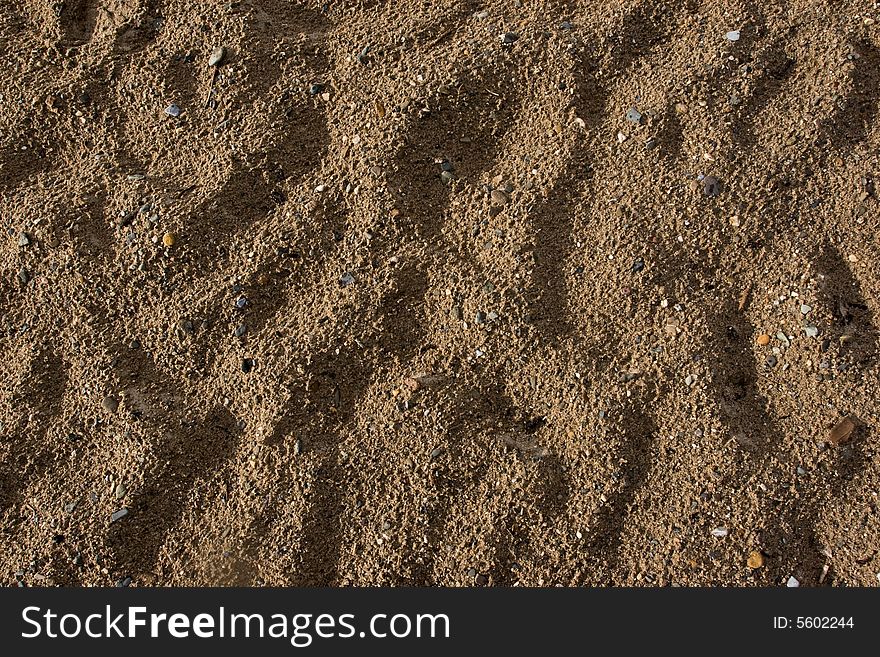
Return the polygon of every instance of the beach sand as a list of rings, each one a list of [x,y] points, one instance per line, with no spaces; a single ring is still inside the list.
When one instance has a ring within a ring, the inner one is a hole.
[[[880,575],[878,504],[880,221],[873,177],[880,168],[880,16],[873,2],[472,1],[250,2],[30,0],[0,3],[0,464],[0,578],[9,586],[377,585],[504,586],[877,586]]]

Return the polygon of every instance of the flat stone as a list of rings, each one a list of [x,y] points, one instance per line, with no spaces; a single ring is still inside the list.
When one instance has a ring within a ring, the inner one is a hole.
[[[215,67],[219,67],[225,60],[227,52],[225,47],[221,46],[215,49],[214,49],[209,58],[208,61],[209,66]]]
[[[719,195],[721,191],[720,181],[715,176],[707,176],[702,179],[703,191],[706,196],[714,197]]]
[[[642,122],[643,116],[636,107],[631,107],[626,114],[626,118],[628,122],[639,125]]]
[[[23,247],[30,245],[31,241],[29,235],[23,231],[19,236],[18,241],[18,246]]]
[[[493,204],[498,206],[502,206],[507,204],[509,200],[508,196],[505,192],[496,189],[492,191],[490,196]]]
[[[111,523],[119,520],[125,517],[129,514],[129,510],[127,508],[123,508],[118,510],[112,514],[110,519]]]
[[[175,104],[170,104],[165,110],[165,114],[173,118],[179,117],[181,113],[180,107]]]
[[[118,410],[119,402],[113,395],[107,395],[102,401],[102,406],[108,413],[114,413]]]

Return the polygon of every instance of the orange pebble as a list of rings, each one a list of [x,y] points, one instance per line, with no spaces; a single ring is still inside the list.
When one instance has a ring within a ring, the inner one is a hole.
[[[749,556],[747,562],[748,567],[753,570],[756,570],[762,567],[764,562],[764,558],[762,554],[758,551],[752,551]]]
[[[770,340],[770,336],[766,334],[762,334],[757,337],[757,344],[760,346],[765,346],[769,344]]]

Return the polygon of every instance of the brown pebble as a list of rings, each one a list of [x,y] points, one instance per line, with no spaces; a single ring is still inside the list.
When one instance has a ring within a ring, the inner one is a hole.
[[[506,205],[508,202],[508,197],[503,191],[495,189],[491,193],[491,199],[492,203],[499,206]]]
[[[113,395],[108,395],[103,399],[102,404],[103,408],[110,413],[115,413],[118,408],[119,402]]]
[[[828,437],[828,441],[835,445],[839,445],[848,441],[855,429],[855,423],[848,417],[841,420],[831,431]]]
[[[761,552],[757,551],[752,551],[749,555],[747,562],[748,567],[753,570],[756,570],[762,567],[764,563],[764,558]]]
[[[770,336],[766,334],[762,334],[758,336],[756,341],[759,346],[765,346],[769,344],[770,340]]]
[[[375,109],[377,114],[380,118],[384,118],[386,113],[385,107],[378,99],[375,103]]]
[[[166,232],[163,237],[163,244],[167,247],[173,247],[176,241],[176,236],[170,232]]]

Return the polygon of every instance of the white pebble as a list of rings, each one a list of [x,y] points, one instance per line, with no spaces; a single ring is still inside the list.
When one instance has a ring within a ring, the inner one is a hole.
[[[790,576],[788,580],[787,581],[786,586],[790,588],[795,588],[800,586],[800,582],[794,576]]]
[[[738,41],[740,37],[740,32],[739,30],[735,30],[727,33],[726,36],[727,40],[734,42]]]
[[[711,529],[711,534],[716,537],[726,537],[728,534],[728,529],[725,527],[718,527],[712,530]]]

